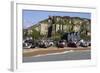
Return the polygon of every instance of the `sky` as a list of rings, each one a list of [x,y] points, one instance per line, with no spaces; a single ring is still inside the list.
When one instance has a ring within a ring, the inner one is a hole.
[[[41,11],[37,10],[39,11],[33,10],[23,10],[22,13],[23,27],[24,28],[26,28],[38,23],[38,22],[43,20],[47,18],[49,17],[47,16],[64,16],[77,17],[86,18],[90,19],[91,17],[91,13],[75,12],[62,12],[48,11]]]

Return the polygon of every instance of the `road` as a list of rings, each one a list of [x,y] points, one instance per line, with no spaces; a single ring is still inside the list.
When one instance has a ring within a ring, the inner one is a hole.
[[[91,54],[90,50],[85,50],[83,51],[75,51],[69,52],[58,54],[48,55],[40,56],[34,57],[36,56],[27,57],[23,57],[23,62],[38,62],[51,61],[57,61],[70,60],[82,60],[91,59]]]

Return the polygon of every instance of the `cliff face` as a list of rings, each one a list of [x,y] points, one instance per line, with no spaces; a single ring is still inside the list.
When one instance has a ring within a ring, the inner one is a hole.
[[[34,35],[34,37],[37,33],[38,36],[47,37],[57,36],[57,37],[61,35],[63,34],[61,33],[74,32],[81,32],[79,33],[83,36],[81,37],[87,37],[88,35],[91,36],[88,34],[91,34],[91,20],[89,19],[84,18],[76,17],[62,16],[64,17],[60,16],[49,16],[47,19],[43,20],[32,26],[26,29],[27,31],[27,34],[30,35]],[[25,34],[26,32],[26,31],[24,32]]]
[[[39,30],[41,34],[47,34],[48,30],[49,27],[52,26],[52,31],[53,33],[58,32],[69,32],[76,31],[74,32],[81,31],[82,31],[83,27],[82,29],[83,26],[84,28],[85,29],[89,31],[91,30],[90,26],[91,27],[90,23],[91,25],[91,20],[89,19],[76,17],[62,16],[64,17],[58,16],[49,16],[48,19],[43,20],[38,23],[39,24],[34,25],[30,28],[29,28],[30,30],[33,26],[38,32]]]

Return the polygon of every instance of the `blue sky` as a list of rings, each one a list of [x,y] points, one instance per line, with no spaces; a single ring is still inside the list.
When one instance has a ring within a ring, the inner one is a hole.
[[[23,10],[22,15],[23,24],[23,28],[26,28],[31,26],[39,22],[40,21],[45,19],[49,17],[47,16],[64,16],[77,17],[86,18],[90,19],[91,18],[91,14],[89,13],[84,13],[80,12],[82,13],[78,12],[62,12],[48,11],[42,11],[28,10]]]

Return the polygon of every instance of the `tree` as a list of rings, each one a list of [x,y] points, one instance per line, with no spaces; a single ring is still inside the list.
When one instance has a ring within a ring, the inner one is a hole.
[[[27,36],[28,38],[28,33],[27,29],[23,29],[23,38],[24,40]]]
[[[39,39],[40,38],[40,34],[39,31],[38,31],[33,28],[32,29],[32,34],[31,35],[33,39]]]
[[[83,22],[80,29],[80,37],[85,40],[90,40],[91,38],[90,34],[89,36],[88,33],[89,32],[91,31],[90,27],[90,23],[86,20],[83,20]]]

